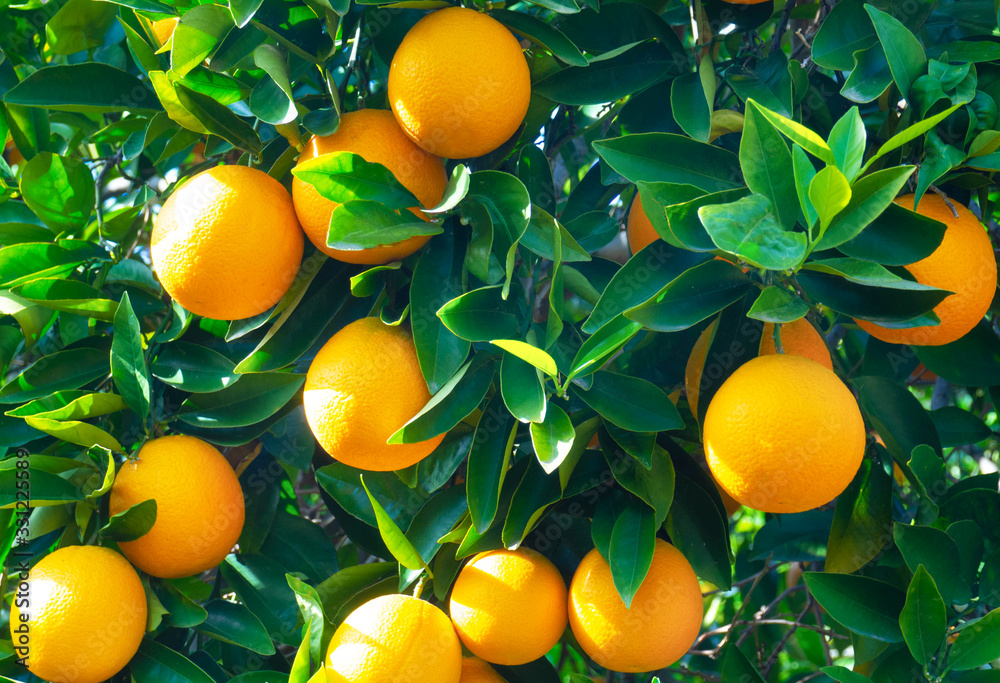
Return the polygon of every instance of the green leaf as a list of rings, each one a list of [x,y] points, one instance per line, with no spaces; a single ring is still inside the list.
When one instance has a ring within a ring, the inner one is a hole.
[[[890,203],[882,213],[853,239],[840,245],[838,249],[849,256],[890,266],[906,265],[926,258],[939,246],[944,235],[945,227],[943,223],[917,213],[895,203]]]
[[[764,679],[738,647],[734,643],[726,647],[721,666],[723,680],[744,683],[765,683]]]
[[[513,313],[513,302],[503,300],[501,286],[493,286],[480,288],[464,294],[448,302],[437,311],[437,315],[448,329],[458,337],[474,342],[483,342],[515,336],[518,332],[519,324],[517,316]]]
[[[573,43],[560,31],[550,24],[523,12],[518,12],[502,9],[491,9],[488,14],[499,21],[516,34],[530,40],[548,50],[557,58],[571,66],[584,67],[588,65],[588,60]]]
[[[445,302],[463,293],[462,274],[462,248],[456,243],[454,232],[448,229],[444,234],[429,243],[414,268],[410,288],[410,318],[415,348],[422,372],[432,393],[437,392],[458,369],[468,355],[471,343],[453,334],[436,314]]]
[[[712,103],[707,100],[705,92],[700,75],[696,73],[688,73],[673,79],[671,86],[671,111],[679,126],[691,137],[702,142],[708,143],[711,127]]]
[[[865,11],[863,2],[853,0],[848,2],[842,2],[837,4],[822,23],[812,45],[812,57],[817,64],[825,68],[843,71],[851,71],[855,66],[855,53],[876,46],[878,37],[869,17]]]
[[[593,148],[607,165],[630,181],[665,182],[693,185],[709,192],[738,188],[742,183],[738,157],[720,148],[679,135],[667,133],[642,133],[593,142]]]
[[[546,352],[529,343],[517,340],[499,339],[489,342],[537,368],[552,378],[556,378],[559,373],[554,359]]]
[[[788,147],[776,128],[763,114],[763,110],[755,106],[748,106],[746,113],[743,133],[741,138],[739,158],[746,182],[751,191],[768,199],[774,214],[783,230],[792,230],[798,217],[792,160]],[[712,233],[707,223],[706,228]]]
[[[178,418],[185,423],[200,427],[212,428],[249,426],[262,421],[276,413],[298,393],[305,380],[303,375],[276,373],[258,373],[243,375],[238,382],[220,391],[204,394],[194,394],[184,400],[178,412]]]
[[[275,653],[275,648],[268,633],[257,617],[252,614],[246,606],[221,599],[213,599],[206,604],[207,618],[195,630],[227,643],[264,655],[271,655]]]
[[[616,481],[625,489],[646,503],[653,512],[653,521],[655,529],[661,527],[668,515],[674,498],[675,488],[675,471],[669,456],[663,448],[655,444],[655,435],[653,441],[647,467],[631,453],[629,459],[623,459],[613,443],[609,443],[602,432],[601,437],[601,446]],[[632,434],[622,429],[617,435],[610,428],[607,433],[614,439],[616,444],[621,445],[622,434]]]
[[[234,372],[234,363],[223,355],[206,347],[180,340],[159,346],[157,355],[151,364],[150,371],[153,376],[165,383],[191,393],[209,393],[219,391],[229,386],[241,377]]]
[[[765,118],[779,131],[814,156],[828,164],[835,164],[834,154],[826,142],[815,132],[799,123],[776,112],[766,108],[750,99],[748,109],[748,115],[750,110],[760,114]]]
[[[968,602],[972,593],[961,577],[959,548],[956,543],[946,532],[933,527],[901,524],[897,523],[893,530],[893,537],[908,567],[916,574],[918,567],[923,567],[933,580],[943,599],[950,604],[963,604]]]
[[[651,565],[655,546],[657,526],[654,522],[652,511],[644,505],[631,501],[616,521],[611,534],[609,549],[609,563],[612,577],[615,587],[627,608],[631,608],[632,600],[642,584]]]
[[[976,621],[965,624],[961,629],[950,650],[947,662],[949,668],[961,671],[975,669],[987,664],[1000,657],[1000,613],[1000,609],[995,609]]]
[[[875,428],[884,441],[887,448],[897,462],[906,463],[917,446],[924,444],[929,445],[939,457],[941,453],[940,443],[932,422],[917,398],[904,387],[886,378],[870,376],[854,379],[859,391],[859,405],[866,418]]]
[[[516,424],[503,402],[501,392],[496,392],[488,402],[478,425],[468,459],[466,488],[468,492],[469,512],[475,530],[483,535],[490,527],[497,514],[501,490],[510,459]]]
[[[703,195],[699,189],[697,198],[677,203],[672,202],[664,207],[665,221],[667,233],[663,233],[660,226],[654,219],[653,224],[662,237],[676,246],[695,251],[714,251],[716,247],[699,219],[698,210],[703,206],[733,202],[750,194],[746,187]],[[660,203],[651,197],[649,201],[643,200],[643,207],[652,207]],[[639,182],[640,195],[648,184]]]
[[[51,110],[88,113],[116,113],[126,109],[134,113],[157,111],[162,110],[154,94],[135,76],[113,66],[96,62],[85,62],[77,64],[48,66],[33,72],[3,95],[4,104],[28,107],[37,107]]]
[[[414,570],[423,569],[433,579],[433,574],[419,553],[371,493],[366,485],[362,474],[361,482],[370,501],[375,514],[381,536],[387,547],[395,558],[406,568]]]
[[[117,11],[112,4],[93,0],[70,0],[45,24],[45,33],[49,49],[56,55],[70,55],[85,50],[91,50],[104,44],[105,35],[114,22]]]
[[[582,344],[572,362],[568,379],[584,376],[598,370],[603,362],[620,349],[642,329],[642,324],[627,319],[624,315],[618,315],[598,330]]]
[[[716,245],[721,249],[756,266],[772,270],[782,270],[796,268],[806,256],[806,237],[804,233],[790,232],[783,230],[773,212],[773,207],[767,196],[753,195],[729,204],[704,206],[699,211],[699,216]]]
[[[226,8],[216,5],[197,5],[184,13],[173,33],[170,59],[172,72],[179,76],[184,76],[214,52],[234,27],[233,17]]]
[[[466,197],[471,185],[471,174],[467,166],[459,163],[454,169],[440,201],[437,205],[423,209],[425,214],[439,214],[448,212],[455,208]]]
[[[949,116],[959,108],[965,105],[965,101],[959,103],[931,117],[912,125],[896,134],[880,147],[878,151],[863,165],[861,175],[878,159],[892,151],[899,148],[923,135]]]
[[[640,432],[657,432],[683,428],[683,422],[673,404],[664,392],[649,381],[639,378],[602,371],[594,374],[591,386],[588,390],[577,389],[576,394],[581,400],[605,418],[624,429]]]
[[[38,278],[11,289],[15,294],[30,301],[51,309],[108,321],[113,321],[119,303],[104,297],[103,292],[80,281],[60,278]]]
[[[77,421],[62,421],[39,416],[30,416],[24,418],[28,426],[56,437],[64,441],[86,447],[101,446],[115,452],[123,452],[124,450],[119,441],[106,431],[88,423]]]
[[[265,75],[256,85],[250,95],[249,105],[251,112],[264,122],[274,125],[288,124],[299,116],[295,105],[287,54],[278,46],[265,44],[255,48],[253,53],[255,65],[265,70]]]
[[[857,107],[853,107],[834,124],[828,142],[834,156],[836,164],[849,182],[853,182],[860,171],[867,143],[867,132]]]
[[[924,148],[925,154],[919,170],[915,194],[915,203],[919,203],[927,189],[947,173],[960,166],[967,156],[965,150],[945,143],[935,130],[927,132]]]
[[[557,405],[549,403],[542,421],[530,423],[531,440],[537,458],[546,474],[551,474],[560,466],[569,454],[574,442],[575,434],[575,429],[568,415]]]
[[[930,574],[920,565],[916,570],[908,588],[905,603],[900,616],[900,625],[907,646],[916,661],[926,666],[934,656],[941,644],[947,631],[946,607]]]
[[[818,215],[809,198],[808,191],[811,183],[817,173],[807,154],[797,145],[793,145],[792,149],[793,169],[797,196],[799,201],[799,205],[807,227],[811,230],[818,219]]]
[[[400,214],[376,201],[356,199],[339,205],[333,210],[327,242],[331,248],[348,251],[357,251],[383,245],[393,244],[414,237],[440,234],[443,230],[440,224],[434,222],[420,220],[407,211]]]
[[[681,464],[675,457],[676,482],[674,488],[674,499],[663,528],[670,536],[672,542],[690,562],[698,576],[726,590],[732,586],[732,569],[728,542],[729,527],[718,493],[710,482],[698,482],[681,469]],[[712,492],[707,491],[705,486],[712,486]],[[708,477],[701,471],[703,477]]]
[[[918,359],[940,377],[949,381],[968,386],[988,386],[1000,384],[1000,341],[987,321],[982,321],[974,329],[958,340],[946,345],[931,347],[915,347]]]
[[[111,356],[111,370],[115,385],[125,402],[143,421],[148,417],[150,406],[150,376],[145,359],[140,326],[132,307],[127,291],[123,296],[115,317],[115,332],[112,343]]]
[[[129,669],[132,676],[139,681],[156,681],[166,683],[214,683],[213,679],[200,668],[183,655],[151,639],[145,639],[136,654],[129,663]]]
[[[870,16],[885,54],[894,79],[903,95],[908,96],[914,80],[925,72],[927,62],[923,48],[910,30],[895,18],[873,6],[869,5],[864,8]]]
[[[129,507],[129,508],[115,515],[111,516],[107,523],[98,532],[100,537],[118,542],[126,542],[136,540],[149,532],[156,520],[157,506],[155,500],[150,499]]]
[[[817,243],[815,249],[820,250],[836,247],[854,238],[880,215],[892,201],[903,187],[914,170],[914,166],[900,166],[876,172],[857,181],[851,188],[852,193],[849,204],[838,215]]]
[[[901,642],[903,638],[899,623],[899,616],[905,601],[903,593],[892,585],[864,576],[808,572],[803,575],[808,589],[823,608],[839,623],[854,632],[880,641],[892,643]]]
[[[724,260],[712,260],[688,270],[678,277],[653,298],[645,303],[626,311],[625,316],[652,330],[663,332],[671,332],[686,329],[711,316],[743,297],[752,285],[739,268]]]
[[[238,597],[274,637],[275,641],[298,645],[299,636],[295,629],[299,613],[295,594],[284,578],[284,570],[279,563],[263,555],[244,553],[229,555],[220,567],[220,571],[226,582],[235,592]]]
[[[871,679],[861,674],[855,672],[842,666],[825,666],[820,668],[821,671],[839,683],[871,683]]]
[[[825,571],[829,573],[851,574],[857,571],[874,559],[882,550],[881,544],[872,542],[873,538],[887,538],[891,532],[892,479],[879,458],[865,459],[851,483],[837,498],[834,516],[827,545]]]
[[[956,406],[947,406],[939,409],[932,410],[929,414],[941,441],[941,445],[945,448],[977,444],[993,435],[992,429],[973,413]]]
[[[45,396],[55,391],[77,389],[109,373],[109,353],[107,348],[98,348],[80,347],[52,353],[27,368],[0,389],[0,404],[17,404]]]
[[[356,200],[368,200],[380,203],[393,210],[420,206],[419,200],[397,180],[391,171],[381,164],[368,162],[360,155],[349,152],[332,152],[309,160],[293,168],[293,175],[301,180],[314,186],[324,198],[340,203]]]
[[[880,46],[876,44],[855,53],[856,66],[852,67],[851,72],[841,90],[841,95],[851,101],[861,103],[871,102],[879,98],[893,84],[892,74],[884,52]]]
[[[810,183],[808,192],[811,205],[817,213],[820,221],[820,235],[824,232],[837,215],[849,204],[852,195],[852,191],[847,179],[841,171],[835,166],[829,166],[819,171]]]
[[[220,137],[234,146],[257,156],[261,151],[261,144],[258,134],[251,126],[232,111],[209,96],[195,91],[177,82],[173,89],[173,94],[181,108],[187,113],[189,117],[177,117],[175,112],[168,107],[168,114],[182,125],[190,128],[196,132],[206,132]],[[198,123],[191,128],[191,119]],[[157,91],[162,101],[163,97],[158,87]],[[203,5],[199,7],[216,7],[209,5]],[[154,87],[158,82],[154,79]]]
[[[19,417],[36,416],[59,420],[84,419],[106,415],[122,410],[126,407],[121,397],[112,393],[89,393],[85,391],[65,391],[55,393],[28,403],[5,413],[10,416]]]
[[[513,354],[508,353],[503,356],[500,372],[501,393],[505,404],[513,416],[521,422],[539,422],[544,419],[547,407],[546,393],[543,384],[543,380],[538,369]]]
[[[21,173],[20,189],[25,202],[46,225],[57,232],[75,230],[84,227],[95,207],[95,185],[89,168],[80,160],[44,152],[37,155],[28,162]]]
[[[406,536],[423,559],[429,565],[444,545],[437,542],[454,527],[467,513],[468,509],[464,487],[454,486],[445,489],[432,496],[416,514],[406,532]],[[411,570],[400,573],[400,590],[404,590],[420,576],[420,570]]]
[[[532,459],[513,495],[502,533],[502,543],[509,549],[520,547],[527,535],[550,507],[561,499],[563,493],[558,475],[547,475],[537,459]]]
[[[786,115],[792,115],[792,79],[788,67],[788,60],[783,51],[774,50],[764,59],[757,58],[753,60],[740,59],[724,71],[725,80],[740,98],[747,104],[752,100],[764,105],[770,110]]]
[[[494,360],[485,355],[478,355],[458,370],[454,376],[434,394],[425,406],[412,418],[389,437],[387,444],[417,443],[424,441],[449,431],[477,408],[485,397],[491,385],[495,370]]]
[[[754,302],[747,313],[748,317],[770,323],[790,323],[803,317],[809,312],[809,306],[801,299],[784,287],[772,285],[765,288]]]

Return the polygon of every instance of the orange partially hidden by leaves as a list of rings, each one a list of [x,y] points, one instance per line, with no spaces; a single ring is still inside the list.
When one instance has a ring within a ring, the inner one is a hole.
[[[521,548],[513,551],[505,549],[479,553],[462,569],[453,587],[449,609],[455,629],[464,644],[472,653],[488,662],[505,665],[522,665],[542,657],[556,644],[566,628],[566,586],[556,567],[546,558],[534,550]]]
[[[634,255],[653,242],[660,238],[642,206],[639,194],[637,192],[628,213],[626,232],[630,251]]]
[[[506,683],[505,679],[500,676],[489,664],[482,660],[474,657],[467,657],[462,659],[462,671],[460,683]]]
[[[922,346],[936,346],[951,343],[969,332],[981,321],[988,310],[996,292],[997,282],[997,266],[992,245],[987,233],[977,218],[965,206],[952,202],[958,213],[957,219],[942,197],[935,194],[926,194],[922,198],[916,212],[944,223],[947,227],[941,244],[928,257],[905,267],[919,283],[954,292],[935,307],[934,312],[941,319],[938,325],[894,329],[861,320],[856,321],[861,328],[884,342]],[[914,195],[906,195],[895,200],[898,205],[913,209]]]
[[[292,284],[302,259],[304,240],[289,194],[282,185],[262,171],[245,166],[231,165],[213,167],[191,178],[175,190],[163,205],[155,223],[151,238],[151,253],[154,270],[170,296],[187,310],[205,317],[226,320],[244,319],[265,312],[279,301]]]
[[[857,472],[865,450],[866,432],[860,410],[852,393],[832,371],[813,361],[799,356],[785,354],[760,356],[742,365],[719,388],[707,410],[703,428],[706,459],[717,482],[735,499],[748,507],[767,512],[786,513],[810,510],[830,502],[846,488]]]
[[[137,651],[145,631],[147,616],[146,596],[140,579],[133,567],[119,554],[107,548],[94,546],[69,546],[57,550],[38,561],[28,575],[28,605],[19,604],[24,600],[15,600],[11,607],[10,626],[13,644],[26,649],[18,655],[26,658],[28,669],[39,678],[56,683],[98,683],[114,676],[125,667]]]
[[[411,596],[394,594],[375,598],[354,610],[336,630],[329,644],[325,661],[326,683],[385,683],[389,681],[404,681],[408,683],[459,683],[462,672],[462,656],[461,645],[447,616],[441,610],[427,602]]]
[[[832,371],[833,367],[829,350],[823,338],[806,318],[801,318],[790,323],[784,324],[779,328],[783,353],[809,358]],[[695,342],[685,368],[685,384],[689,405],[693,414],[698,415],[698,403],[704,368],[716,323],[712,322],[701,334]],[[762,331],[762,335],[758,350],[758,355],[773,355],[777,353],[774,338],[774,323],[764,323]]]
[[[656,538],[652,563],[645,579],[633,598],[631,608],[627,608],[615,588],[609,565],[595,548],[583,558],[574,575],[569,592],[569,622],[573,633],[583,650],[601,666],[615,671],[630,672],[647,672],[667,667],[681,658],[691,646],[699,633],[703,616],[703,600],[699,582],[689,562],[679,550],[662,540]]]
[[[151,28],[158,41],[159,46],[164,45],[172,36],[179,22],[179,17],[167,17],[169,18],[160,19],[152,22]]]
[[[111,492],[109,510],[111,515],[118,514],[135,505],[151,499],[156,501],[157,511],[154,525],[148,533],[133,541],[119,542],[119,547],[132,563],[147,573],[161,578],[180,578],[197,574],[220,564],[236,543],[243,529],[245,514],[244,498],[238,478],[226,459],[214,446],[200,439],[185,434],[152,439],[142,447],[135,459],[125,462],[118,473]]]
[[[349,324],[335,334],[318,352],[307,373],[303,399],[307,420],[316,439],[333,458],[352,467],[376,471],[398,470],[416,463],[431,453],[444,438],[443,434],[421,442],[406,444],[387,444],[388,438],[419,412],[430,399],[430,394],[420,369],[412,339],[405,329],[386,325],[377,318],[364,318]]]
[[[441,159],[429,154],[416,145],[406,136],[389,111],[365,109],[343,114],[337,132],[327,136],[311,138],[299,158],[298,165],[323,155],[338,152],[350,152],[358,155],[370,163],[378,163],[389,169],[400,183],[414,194],[424,208],[431,208],[440,201],[447,183],[447,175]],[[357,251],[337,250],[326,245],[331,216],[338,203],[323,197],[313,185],[293,176],[292,195],[297,216],[306,234],[316,247],[333,258],[350,263],[375,265],[401,259],[415,252],[428,241],[429,236],[416,236],[401,242]],[[425,220],[429,219],[415,207],[412,213]]]
[[[410,138],[428,152],[451,159],[479,157],[498,148],[518,130],[526,114],[531,94],[530,72],[519,42],[505,26],[486,14],[467,8],[451,7],[430,13],[414,25],[407,33],[393,56],[388,78],[388,98],[396,119]]]

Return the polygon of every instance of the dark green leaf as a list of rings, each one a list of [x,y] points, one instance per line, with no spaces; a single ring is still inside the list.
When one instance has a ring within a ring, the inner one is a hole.
[[[955,603],[966,604],[971,596],[970,590],[961,577],[959,549],[954,540],[943,531],[933,527],[901,524],[896,523],[893,530],[894,539],[908,567],[916,574],[918,567],[922,566],[932,578],[942,597],[949,604]]]
[[[735,155],[720,148],[679,135],[664,133],[643,133],[593,142],[594,149],[605,163],[630,181],[665,182],[693,185],[709,192],[738,188],[742,183],[739,160]]]
[[[990,612],[980,619],[963,626],[951,648],[948,658],[948,665],[955,670],[966,670],[975,669],[987,664],[1000,657],[1000,612],[1000,608]]]
[[[225,388],[239,379],[240,375],[234,373],[234,363],[221,354],[206,347],[181,340],[160,346],[157,356],[150,367],[151,375],[168,384],[192,393],[211,393]]]
[[[955,406],[948,406],[930,411],[930,416],[944,448],[976,444],[992,436],[993,432],[982,420],[973,413]]]
[[[739,158],[747,185],[752,192],[767,198],[782,230],[788,231],[794,227],[798,216],[798,210],[791,154],[786,143],[775,127],[762,113],[758,107],[752,106],[747,108],[740,148]],[[714,241],[719,244],[712,226],[705,218],[714,207],[707,206],[698,212]]]
[[[303,181],[314,186],[322,196],[334,202],[343,203],[355,200],[368,200],[380,203],[393,210],[417,207],[421,204],[408,189],[402,186],[390,170],[381,164],[368,162],[359,155],[349,152],[332,152],[309,160],[293,169],[293,175]]]
[[[913,166],[900,166],[876,172],[862,178],[854,184],[850,201],[847,206],[837,217],[816,245],[815,249],[826,249],[838,246],[854,238],[882,213],[902,188],[914,170]]]
[[[957,341],[941,346],[927,346],[915,347],[919,359],[928,369],[947,381],[968,386],[991,386],[1000,384],[1000,340],[986,321],[979,323],[975,328]]]
[[[505,406],[500,392],[496,392],[487,404],[478,424],[468,460],[466,485],[468,493],[469,511],[475,530],[483,535],[490,527],[498,511],[501,490],[510,458],[512,442],[515,434],[515,421]]]
[[[905,603],[900,616],[900,625],[907,646],[916,661],[924,665],[928,664],[940,646],[946,633],[947,625],[946,607],[932,577],[922,565],[917,567],[908,589]]]
[[[927,257],[939,246],[944,235],[945,227],[943,223],[917,213],[895,203],[890,203],[868,226],[852,239],[838,246],[839,250],[852,257],[877,262],[890,266],[907,265]]]
[[[701,220],[712,239],[719,248],[757,266],[773,270],[795,269],[806,256],[806,237],[804,233],[784,231],[773,213],[773,206],[766,196],[753,195],[729,204],[703,206],[698,212]]]
[[[276,414],[299,391],[306,378],[302,375],[283,373],[256,373],[241,376],[240,381],[220,391],[212,393],[191,395],[182,403],[178,416],[182,421],[195,426],[211,428],[249,426]]]
[[[627,430],[642,432],[656,432],[682,428],[684,424],[673,404],[663,391],[648,381],[639,378],[602,371],[594,374],[591,386],[588,390],[576,389],[576,395],[595,411],[615,424]]]
[[[348,251],[357,251],[383,245],[393,244],[414,237],[440,234],[443,230],[439,223],[420,220],[407,211],[400,214],[376,201],[356,199],[339,205],[333,210],[327,242],[331,248]]]
[[[378,525],[381,536],[387,547],[393,555],[404,567],[414,570],[426,570],[429,576],[433,577],[432,573],[420,554],[378,502],[368,489],[362,474],[361,482],[370,500]]]
[[[872,539],[888,539],[892,526],[891,510],[892,498],[892,479],[879,460],[865,459],[850,485],[837,497],[834,517],[827,546],[825,570],[831,573],[851,574],[857,571],[877,556],[883,549],[882,542],[873,542]]]
[[[524,12],[516,12],[503,9],[493,9],[488,13],[493,17],[505,25],[516,34],[532,41],[550,51],[553,55],[571,66],[584,67],[588,65],[588,60],[573,43],[561,32],[550,24],[540,20]]]
[[[512,354],[508,353],[503,356],[500,371],[501,392],[505,405],[515,418],[523,422],[538,422],[544,419],[547,404],[543,381],[538,369]]]
[[[922,47],[914,35],[897,19],[873,6],[869,5],[865,7],[872,21],[885,54],[894,79],[903,95],[908,96],[913,81],[925,72],[927,61]]]
[[[126,542],[135,540],[145,535],[155,523],[157,511],[156,500],[150,499],[132,506],[125,510],[110,517],[107,523],[98,532],[102,538],[119,542]]]
[[[130,674],[135,677],[137,681],[147,682],[178,683],[214,683],[213,679],[200,668],[183,655],[153,640],[144,640],[138,651],[129,663]]]
[[[679,76],[672,81],[671,90],[671,103],[672,113],[679,126],[691,137],[702,142],[708,142],[711,128],[712,103],[707,100],[701,77],[698,73],[690,73]]]
[[[244,605],[220,599],[216,599],[206,603],[207,619],[195,628],[199,631],[224,642],[230,643],[263,655],[270,655],[276,652],[270,637],[262,624]]]
[[[611,535],[609,547],[609,563],[614,586],[628,609],[651,566],[655,546],[657,526],[654,522],[653,513],[649,508],[632,500],[616,521]]]
[[[127,109],[133,112],[157,111],[161,109],[154,94],[135,76],[109,65],[95,62],[86,62],[77,64],[47,66],[30,74],[3,95],[5,104],[72,112],[113,113]]]
[[[149,415],[150,401],[150,376],[145,359],[140,326],[131,305],[127,291],[123,296],[115,317],[115,333],[113,339],[111,353],[111,369],[115,385],[128,406],[144,420]]]
[[[664,526],[672,542],[691,563],[698,576],[724,589],[732,586],[732,571],[728,541],[729,532],[724,510],[701,485],[678,469],[674,489],[674,499]]]
[[[808,572],[803,574],[808,588],[820,605],[838,622],[852,631],[876,640],[892,643],[901,642],[903,638],[899,623],[899,616],[905,601],[903,593],[892,585],[864,576]]]
[[[80,160],[44,152],[37,155],[26,164],[21,174],[20,189],[26,203],[46,225],[56,231],[65,231],[83,228],[94,209],[95,189],[93,178],[88,167]]]
[[[220,137],[236,147],[253,154],[259,154],[261,150],[261,143],[257,132],[247,123],[226,107],[207,95],[195,91],[177,82],[173,92],[179,104],[198,125],[191,129],[200,132],[204,131]],[[190,127],[190,121],[186,119],[178,121],[186,127]],[[168,108],[168,112],[173,119],[176,115]],[[158,90],[161,100],[165,96]]]
[[[737,683],[765,683],[764,679],[738,647],[733,643],[726,648],[722,660],[722,671],[723,681]]]
[[[109,373],[109,349],[82,347],[62,351],[51,354],[25,369],[22,373],[12,379],[0,389],[0,404],[16,404],[45,396],[55,391],[79,388]]]
[[[747,313],[747,316],[764,322],[777,323],[789,323],[804,317],[808,312],[809,308],[807,304],[786,288],[773,285],[765,288],[757,298]]]
[[[458,337],[471,341],[487,341],[512,337],[517,334],[519,326],[518,320],[513,311],[513,301],[503,301],[501,286],[493,286],[480,288],[462,295],[448,302],[437,311],[438,316],[449,330]]]

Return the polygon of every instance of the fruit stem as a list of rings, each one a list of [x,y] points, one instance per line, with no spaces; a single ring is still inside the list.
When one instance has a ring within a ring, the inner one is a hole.
[[[422,573],[415,586],[413,593],[413,597],[420,599],[424,589],[427,582],[427,575],[424,573]]]

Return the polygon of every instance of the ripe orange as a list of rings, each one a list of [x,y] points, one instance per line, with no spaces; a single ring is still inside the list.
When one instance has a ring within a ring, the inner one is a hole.
[[[430,13],[411,28],[394,54],[388,78],[388,95],[391,108],[406,134],[417,144],[432,154],[454,159],[478,157],[493,151],[509,139],[519,128],[527,111],[531,93],[530,73],[519,42],[505,26],[489,16],[470,9],[452,7]]]
[[[567,594],[565,583],[555,566],[546,558],[534,550],[522,548],[513,551],[504,549],[479,553],[462,569],[452,589],[449,609],[455,629],[465,646],[475,655],[488,662],[505,665],[521,665],[542,657],[556,644],[565,630],[567,622],[566,604]]]
[[[681,552],[663,540],[656,539],[652,563],[643,583],[634,596],[631,608],[627,608],[615,589],[609,565],[595,548],[584,557],[576,571],[569,590],[569,622],[574,634],[584,651],[602,667],[620,672],[647,672],[670,666],[685,654],[698,635],[703,617],[703,600],[698,580],[691,566]]]
[[[175,190],[162,207],[151,235],[151,252],[154,269],[167,292],[186,309],[201,316],[225,320],[244,319],[266,311],[281,299],[293,282],[302,258],[304,240],[288,192],[275,180],[261,171],[244,166],[216,166],[196,175]]]
[[[807,319],[801,318],[795,321],[781,325],[780,332],[783,353],[805,357],[822,365],[832,371],[833,367],[829,350],[823,338]],[[704,368],[716,323],[712,322],[701,334],[696,341],[685,367],[685,384],[689,405],[693,413],[697,415],[698,403]],[[761,340],[756,355],[775,355],[776,351],[773,335],[774,331],[774,323],[764,323]]]
[[[726,491],[712,475],[713,482],[720,495],[725,509],[728,515],[731,516],[737,512],[742,506],[742,504],[727,493]]]
[[[342,151],[357,154],[370,163],[379,163],[389,169],[400,183],[414,194],[425,208],[434,207],[440,200],[448,181],[443,162],[438,158],[429,154],[416,145],[406,136],[389,111],[367,109],[343,114],[337,131],[329,136],[311,138],[299,158],[298,165],[325,154]],[[312,185],[293,176],[292,195],[296,213],[305,233],[317,248],[337,260],[360,264],[381,264],[404,258],[416,251],[428,241],[428,236],[418,236],[393,244],[357,251],[336,250],[326,245],[331,215],[338,204],[322,196]],[[415,208],[413,213],[427,221],[425,215]]]
[[[959,215],[956,219],[942,197],[928,192],[921,200],[916,212],[947,224],[942,242],[930,256],[905,267],[919,283],[954,292],[935,307],[934,311],[941,320],[939,325],[894,329],[861,320],[856,321],[861,328],[878,339],[891,343],[925,346],[936,346],[951,343],[971,331],[987,312],[995,294],[997,283],[997,266],[992,245],[988,235],[980,222],[965,206],[953,203]],[[914,195],[906,195],[895,200],[897,204],[909,208],[913,207]]]
[[[304,403],[307,420],[317,440],[333,458],[352,467],[376,471],[398,470],[416,463],[431,453],[444,438],[443,434],[425,441],[411,444],[386,444],[388,438],[421,410],[431,397],[420,369],[412,339],[405,329],[386,325],[377,318],[364,318],[346,326],[335,334],[317,354],[308,371],[304,391]]]
[[[154,576],[166,578],[179,578],[194,575],[218,565],[232,549],[241,534],[245,517],[244,497],[236,474],[225,458],[215,447],[195,437],[175,435],[152,439],[141,448],[136,459],[123,464],[112,487],[109,509],[112,516],[146,500],[155,499],[157,506],[157,515],[152,530],[136,540],[119,544],[122,551],[136,567]]]
[[[630,250],[633,255],[653,242],[660,238],[642,207],[640,196],[637,192],[628,213],[626,232]]]
[[[29,670],[39,678],[56,683],[98,683],[112,677],[125,667],[138,649],[146,628],[147,606],[144,590],[136,571],[121,555],[107,548],[94,546],[70,546],[56,550],[42,559],[30,570],[26,586],[22,583],[11,606],[10,627],[14,647],[26,648],[16,654],[26,658]]]
[[[798,356],[784,354],[761,356],[749,361],[736,370],[719,389],[708,408],[704,423],[704,443],[708,464],[721,487],[742,504],[766,512],[801,512],[826,504],[842,492],[851,481],[860,466],[865,446],[866,432],[861,414],[853,394],[833,372],[814,361]]]
[[[335,632],[329,644],[325,661],[327,683],[384,683],[388,681],[404,681],[408,683],[459,683],[462,672],[462,656],[461,645],[446,615],[438,608],[425,601],[407,595],[388,595],[373,599],[353,611]]]
[[[480,659],[473,657],[467,657],[462,659],[462,667],[460,683],[506,683],[505,679],[500,676],[489,664]]]
[[[156,38],[159,46],[163,45],[172,37],[180,18],[175,16],[157,20],[152,22],[151,27],[152,31]]]

